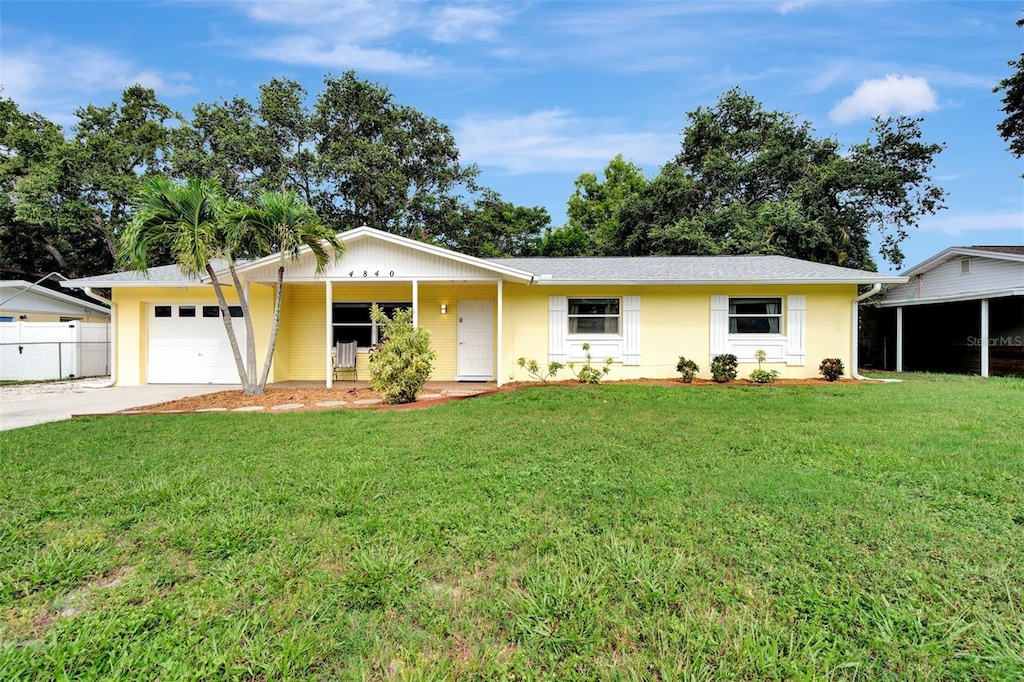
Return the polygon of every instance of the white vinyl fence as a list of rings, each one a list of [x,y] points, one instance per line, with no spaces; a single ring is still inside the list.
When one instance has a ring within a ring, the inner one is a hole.
[[[0,322],[0,380],[33,381],[64,379],[110,375],[110,325],[106,323],[86,323],[76,322]]]

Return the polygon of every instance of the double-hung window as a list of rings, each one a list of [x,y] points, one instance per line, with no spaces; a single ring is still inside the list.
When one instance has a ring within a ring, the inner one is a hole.
[[[568,298],[568,331],[569,335],[614,334],[620,334],[621,325],[620,306],[620,298]]]
[[[752,298],[731,298],[729,300],[729,334],[782,334],[782,300],[778,297]]]
[[[371,302],[333,302],[332,309],[333,343],[357,341],[359,350],[365,350],[380,342],[380,329],[370,318]],[[397,309],[412,308],[411,302],[382,302],[377,304],[388,317],[392,317]]]

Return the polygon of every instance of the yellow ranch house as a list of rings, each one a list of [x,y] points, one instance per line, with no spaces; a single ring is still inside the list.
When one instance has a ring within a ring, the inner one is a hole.
[[[611,379],[672,378],[680,355],[696,360],[707,377],[712,356],[729,352],[739,357],[741,376],[756,367],[755,352],[766,352],[765,369],[777,369],[783,378],[816,377],[821,359],[835,356],[855,372],[858,299],[875,294],[883,283],[903,283],[907,279],[776,256],[561,258],[477,258],[362,226],[341,234],[346,254],[317,276],[309,253],[285,267],[281,320],[270,381],[313,380],[332,386],[335,344],[357,342],[357,374],[367,377],[367,358],[380,333],[368,316],[374,302],[385,309],[412,308],[415,324],[428,330],[437,356],[432,380],[506,383],[529,378],[516,362],[519,357],[564,363],[584,360],[586,343],[595,361],[613,360]],[[154,383],[238,383],[238,376],[210,282],[185,276],[174,265],[153,268],[147,273],[123,272],[62,282],[65,287],[111,290],[114,381],[121,386]],[[269,341],[278,258],[273,256],[236,266],[251,305],[258,358],[264,358]],[[234,324],[241,343],[245,332],[239,318]],[[860,285],[873,285],[867,293],[858,295]],[[239,307],[231,305],[231,317],[242,315]]]

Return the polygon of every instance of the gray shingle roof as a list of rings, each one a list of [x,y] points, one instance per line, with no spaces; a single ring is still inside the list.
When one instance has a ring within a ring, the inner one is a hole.
[[[118,272],[70,280],[67,285],[75,287],[84,286],[108,286],[122,284],[165,284],[169,283],[174,284],[186,283],[197,284],[205,280],[185,274],[175,264],[150,268],[148,274],[138,271],[132,271]],[[227,267],[227,261],[215,260],[210,263],[217,272]],[[238,261],[239,264],[247,261]]]
[[[522,258],[492,259],[492,261],[535,274],[541,282],[606,283],[620,282],[651,283],[773,283],[817,283],[824,282],[849,283],[902,282],[904,278],[811,262],[780,256],[741,256],[596,257],[562,258]]]
[[[906,278],[810,262],[781,256],[741,256],[592,257],[564,258],[507,258],[485,259],[489,262],[533,274],[537,284],[573,283],[588,284],[616,283],[659,284],[788,283],[848,283],[852,284],[901,283]],[[150,269],[147,276],[139,272],[122,272],[83,278],[68,282],[67,286],[172,285],[201,283],[199,279],[183,274],[175,264]],[[227,266],[224,261],[214,261],[214,269],[219,271]]]

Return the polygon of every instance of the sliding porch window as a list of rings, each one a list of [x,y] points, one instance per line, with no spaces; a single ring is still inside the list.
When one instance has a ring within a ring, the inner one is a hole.
[[[333,302],[332,309],[333,343],[357,341],[360,350],[366,350],[380,342],[380,329],[370,320],[370,310],[373,302]],[[378,302],[377,305],[391,318],[398,309],[412,308],[411,302]]]

